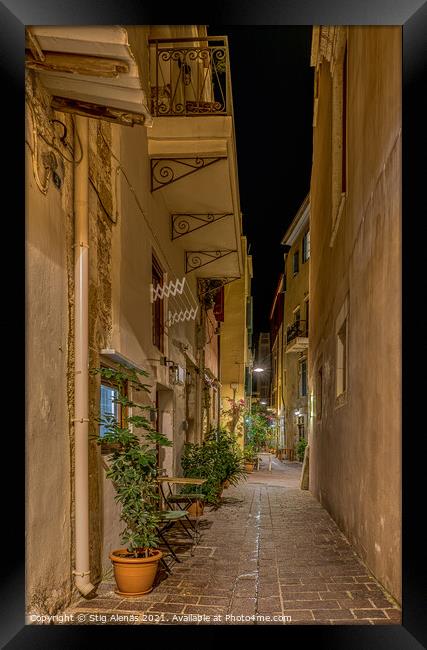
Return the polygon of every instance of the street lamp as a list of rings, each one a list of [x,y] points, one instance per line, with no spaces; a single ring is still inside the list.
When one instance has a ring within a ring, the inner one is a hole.
[[[254,368],[253,371],[254,372],[260,373],[258,372],[264,372],[265,369],[260,367],[256,367],[258,368]]]

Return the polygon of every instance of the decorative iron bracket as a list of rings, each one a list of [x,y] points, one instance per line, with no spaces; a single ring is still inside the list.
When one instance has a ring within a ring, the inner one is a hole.
[[[236,253],[237,250],[222,249],[224,250],[211,250],[189,251],[185,251],[185,274],[207,265],[232,253]]]
[[[187,213],[171,214],[171,239],[174,240],[179,238],[189,233],[193,232],[228,216],[233,216],[233,213],[229,212],[225,213],[195,213],[191,214]]]
[[[224,157],[185,157],[181,158],[151,158],[151,193],[166,186],[217,162],[226,158]]]
[[[204,296],[211,294],[215,295],[222,287],[236,280],[240,279],[240,277],[236,276],[234,277],[220,277],[202,278],[198,278],[198,296],[200,301]]]

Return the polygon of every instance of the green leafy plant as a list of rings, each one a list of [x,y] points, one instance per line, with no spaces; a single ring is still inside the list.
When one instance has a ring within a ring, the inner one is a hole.
[[[250,443],[245,446],[243,453],[244,457],[244,461],[247,463],[254,463],[256,458],[257,452],[254,445]]]
[[[257,453],[264,448],[270,448],[273,438],[272,426],[274,423],[274,417],[265,412],[265,409],[255,404],[250,411],[245,414],[246,430],[246,446],[252,446]]]
[[[237,442],[237,435],[221,427],[211,431],[206,438],[207,443],[213,445],[216,453],[217,459],[218,472],[221,478],[221,482],[228,481],[233,485],[237,485],[240,480],[246,477],[243,467],[243,460],[241,452]]]
[[[301,438],[296,445],[295,449],[296,451],[296,455],[299,461],[302,462],[304,458],[305,449],[307,445],[308,444],[306,439],[305,438]]]
[[[132,409],[132,415],[125,415],[120,424],[112,414],[97,419],[105,431],[104,435],[96,434],[97,444],[106,443],[111,446],[107,476],[112,481],[116,491],[116,500],[121,504],[121,519],[125,524],[121,541],[127,546],[127,551],[137,557],[150,555],[150,550],[158,545],[157,527],[160,520],[157,504],[159,497],[156,479],[157,471],[156,445],[171,446],[171,441],[153,428],[144,411],[150,411],[154,407],[140,405],[129,399],[125,390],[126,385],[146,393],[150,392],[150,386],[142,382],[140,377],[149,377],[146,371],[120,366],[116,369],[103,367],[92,369],[91,374],[100,374],[102,379],[112,380],[118,388],[118,397],[114,401],[122,406],[122,410]]]
[[[204,495],[204,500],[211,505],[218,505],[223,482],[227,480],[232,484],[236,485],[245,475],[242,462],[242,457],[236,442],[236,437],[222,428],[210,431],[205,440],[201,445],[193,443],[186,443],[181,462],[185,477],[198,478],[206,478],[206,482],[198,488],[190,486],[183,489],[183,493],[187,492],[200,493]]]

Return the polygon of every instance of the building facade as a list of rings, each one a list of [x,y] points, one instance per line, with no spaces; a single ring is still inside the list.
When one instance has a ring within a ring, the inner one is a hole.
[[[401,27],[325,27],[313,29],[311,62],[315,70],[313,137],[313,164],[310,193],[311,215],[309,392],[311,404],[310,442],[310,489],[332,516],[376,577],[397,600],[401,601],[401,172]]]
[[[309,197],[307,195],[281,242],[284,247],[284,271],[279,278],[270,312],[272,355],[271,390],[271,405],[276,415],[276,435],[279,458],[295,459],[295,447],[302,438],[307,440],[309,415],[308,408],[308,391],[309,317],[309,275],[310,241],[309,218],[310,210]]]
[[[223,312],[224,316],[220,332],[220,372],[221,394],[221,411],[225,413],[230,410],[231,402],[247,402],[247,380],[248,372],[251,372],[251,334],[252,320],[251,316],[252,300],[251,294],[252,262],[252,256],[247,254],[247,245],[246,238],[242,238],[242,248],[244,271],[243,277],[223,286]],[[239,422],[239,426],[237,431],[239,444],[243,447],[244,441],[242,422]],[[223,420],[223,424],[230,420],[226,414]]]
[[[110,481],[105,478],[109,458],[94,438],[99,432],[98,417],[106,413],[121,415],[113,401],[118,388],[89,371],[102,366],[132,365],[149,372],[150,403],[157,407],[153,422],[174,444],[159,451],[158,464],[171,475],[181,473],[180,461],[185,442],[200,442],[209,429],[219,423],[220,397],[220,334],[221,312],[218,298],[208,299],[209,288],[217,295],[225,283],[246,277],[247,258],[242,253],[242,234],[227,39],[207,36],[205,26],[128,27],[31,27],[27,29],[26,134],[27,384],[27,607],[32,611],[55,613],[81,594],[88,595],[109,568],[109,552],[120,543],[120,514]]]
[[[309,225],[310,211],[309,197],[307,195],[286,233],[281,243],[285,247],[284,266],[284,298],[283,343],[284,352],[283,367],[283,386],[285,409],[285,447],[290,450],[294,449],[299,440],[308,438],[308,367],[309,329],[309,281],[310,235]]]
[[[285,359],[285,350],[284,327],[283,321],[284,317],[284,275],[281,273],[279,279],[270,313],[271,360],[271,408],[275,415],[276,419],[276,444],[277,454],[280,459],[283,459],[286,446],[285,433],[285,418],[286,408],[284,379]]]
[[[258,340],[256,348],[254,365],[253,370],[253,393],[254,401],[265,407],[270,407],[271,377],[271,355],[270,332],[261,332],[258,337]]]

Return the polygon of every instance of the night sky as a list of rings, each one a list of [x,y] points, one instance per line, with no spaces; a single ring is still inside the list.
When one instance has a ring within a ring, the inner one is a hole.
[[[279,243],[309,190],[312,154],[313,85],[313,70],[310,66],[310,57],[312,28],[308,26],[208,26],[208,34],[228,36],[230,56],[241,207],[243,215],[243,230],[248,239],[253,257],[254,276],[252,286],[254,301],[254,344],[260,331],[269,331],[269,314],[279,275],[283,269],[283,248]]]

